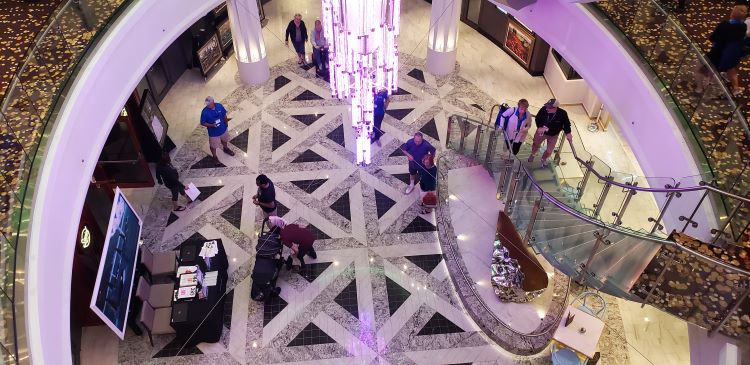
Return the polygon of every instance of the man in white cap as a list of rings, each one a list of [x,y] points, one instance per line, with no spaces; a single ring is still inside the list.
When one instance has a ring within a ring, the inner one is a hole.
[[[228,147],[229,136],[228,131],[228,123],[231,118],[227,118],[227,112],[223,105],[215,102],[214,97],[207,96],[205,100],[205,106],[201,113],[200,124],[206,128],[209,136],[209,146],[216,164],[220,164],[217,154],[217,149],[222,147],[224,153],[230,156],[234,156],[234,152]]]
[[[529,163],[533,162],[534,158],[540,147],[542,142],[546,140],[546,149],[542,156],[541,163],[542,167],[546,167],[548,158],[552,154],[557,143],[559,132],[564,131],[565,137],[569,142],[572,141],[571,128],[571,124],[566,111],[559,107],[559,101],[556,99],[551,99],[544,104],[544,106],[537,112],[535,122],[537,129],[534,136],[531,154],[528,159]]]

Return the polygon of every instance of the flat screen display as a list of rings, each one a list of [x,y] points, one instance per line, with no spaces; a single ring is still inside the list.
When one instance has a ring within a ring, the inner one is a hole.
[[[143,223],[119,188],[116,188],[113,206],[110,217],[102,255],[90,307],[120,338],[124,340],[124,335],[132,290],[141,230]]]

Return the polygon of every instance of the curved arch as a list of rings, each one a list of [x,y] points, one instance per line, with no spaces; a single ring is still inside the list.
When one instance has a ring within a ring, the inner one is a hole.
[[[202,16],[219,4],[221,0],[140,0],[133,3],[115,22],[96,48],[90,52],[88,59],[73,83],[49,138],[49,146],[39,173],[33,205],[27,253],[26,326],[31,357],[36,364],[68,364],[72,362],[70,340],[70,307],[72,267],[79,215],[71,212],[80,212],[83,206],[89,181],[101,150],[116,118],[129,95],[152,64],[175,39]]]

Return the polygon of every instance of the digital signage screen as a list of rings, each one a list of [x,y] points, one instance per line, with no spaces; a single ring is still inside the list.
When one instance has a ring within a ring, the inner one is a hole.
[[[137,258],[142,222],[119,188],[116,188],[114,201],[111,213],[102,255],[90,307],[120,338],[124,340],[124,335],[132,290]]]

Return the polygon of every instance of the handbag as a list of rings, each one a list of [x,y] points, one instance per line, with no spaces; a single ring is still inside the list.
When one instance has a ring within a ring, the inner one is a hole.
[[[436,206],[437,204],[437,197],[435,193],[433,192],[427,192],[424,196],[422,200],[422,204],[426,206]]]

